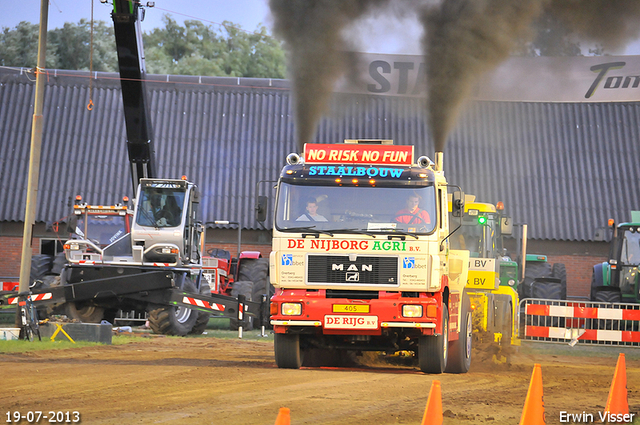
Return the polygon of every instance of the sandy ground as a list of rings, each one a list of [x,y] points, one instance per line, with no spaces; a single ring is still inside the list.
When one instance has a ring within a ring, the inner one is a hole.
[[[291,424],[420,424],[432,381],[440,379],[446,424],[518,424],[529,384],[534,363],[541,363],[547,424],[560,423],[560,412],[592,413],[599,424],[597,412],[604,409],[619,352],[626,352],[629,410],[640,413],[640,349],[580,346],[572,347],[525,342],[510,358],[510,364],[495,364],[476,348],[470,373],[464,374],[425,375],[410,365],[401,367],[368,355],[364,366],[346,369],[312,369],[290,370],[278,369],[274,363],[272,338],[238,340],[212,337],[210,331],[207,337],[154,337],[132,339],[124,336],[114,336],[114,341],[131,341],[124,344],[0,354],[2,376],[0,398],[0,419],[5,423],[7,412],[50,411],[79,411],[82,424],[274,424],[280,406],[291,408]]]

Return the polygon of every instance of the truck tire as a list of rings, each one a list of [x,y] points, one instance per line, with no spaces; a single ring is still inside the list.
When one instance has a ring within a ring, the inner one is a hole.
[[[252,301],[252,290],[253,282],[249,281],[238,281],[233,283],[231,294],[232,297],[236,298],[240,295],[244,295],[247,301]],[[248,331],[253,330],[253,319],[250,317],[246,317],[245,323],[243,325],[243,330]],[[236,316],[235,317],[230,318],[230,330],[238,330],[240,324]]]
[[[448,373],[467,373],[470,367],[471,362],[472,340],[472,314],[470,308],[470,300],[466,293],[464,293],[462,302],[461,315],[462,316],[459,339],[455,341],[451,341],[450,348],[445,371]]]
[[[64,314],[70,319],[79,321],[83,323],[100,323],[104,316],[104,308],[95,306],[89,302],[82,301],[84,302],[68,302],[64,304]]]
[[[207,312],[198,311],[196,322],[194,326],[190,332],[189,330],[189,335],[201,335],[206,330],[211,314]],[[202,295],[211,296],[211,290],[208,284],[205,279],[202,279],[200,294]]]
[[[184,307],[156,305],[149,305],[148,318],[150,327],[154,333],[159,334],[179,336],[185,336],[192,330],[197,320],[198,312],[194,310]],[[182,288],[185,292],[196,293],[195,285],[189,279],[185,279]]]
[[[419,340],[418,357],[420,370],[425,373],[438,374],[443,373],[446,369],[448,357],[448,340],[449,320],[448,309],[446,305],[443,305],[442,325],[443,331],[441,335],[422,335]]]
[[[49,255],[41,254],[33,255],[31,259],[30,277],[29,282],[30,287],[34,287],[34,282],[43,280],[46,274],[50,274],[53,264],[53,257]]]
[[[274,351],[276,364],[278,368],[298,369],[301,367],[303,359],[303,354],[300,348],[299,334],[292,334],[294,335],[276,333],[274,336]]]

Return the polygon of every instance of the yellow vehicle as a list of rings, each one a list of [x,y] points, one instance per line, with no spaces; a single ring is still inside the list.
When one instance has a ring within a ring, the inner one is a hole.
[[[518,332],[519,323],[518,316],[519,299],[518,294],[518,263],[505,255],[503,244],[503,236],[513,234],[512,218],[504,216],[504,206],[500,201],[497,206],[489,203],[475,202],[475,196],[466,194],[464,214],[461,227],[452,237],[452,248],[470,250],[470,259],[466,289],[470,296],[473,313],[473,332],[478,342],[497,342],[500,346],[519,345]]]

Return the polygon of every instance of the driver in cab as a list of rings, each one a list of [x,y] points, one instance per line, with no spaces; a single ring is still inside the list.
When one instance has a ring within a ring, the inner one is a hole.
[[[396,213],[394,220],[399,223],[408,224],[430,224],[430,217],[428,212],[420,208],[419,206],[421,199],[420,195],[412,194],[406,199],[406,208],[401,210]]]
[[[152,208],[151,212],[155,221],[156,226],[161,227],[176,226],[178,212],[173,197],[169,196],[165,197],[165,203],[162,207],[162,195],[155,193],[151,195],[150,200]]]
[[[318,207],[317,201],[313,198],[309,198],[306,202],[306,212],[297,218],[296,221],[307,221],[326,222],[328,221],[325,217],[317,213]]]

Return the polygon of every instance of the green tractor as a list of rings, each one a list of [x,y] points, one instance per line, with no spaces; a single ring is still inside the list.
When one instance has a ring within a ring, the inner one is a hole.
[[[637,270],[640,266],[640,211],[631,211],[632,221],[615,226],[614,220],[609,219],[609,228],[613,231],[610,247],[609,261],[594,265],[593,270],[590,297],[591,301],[617,303],[640,303],[640,283]]]

